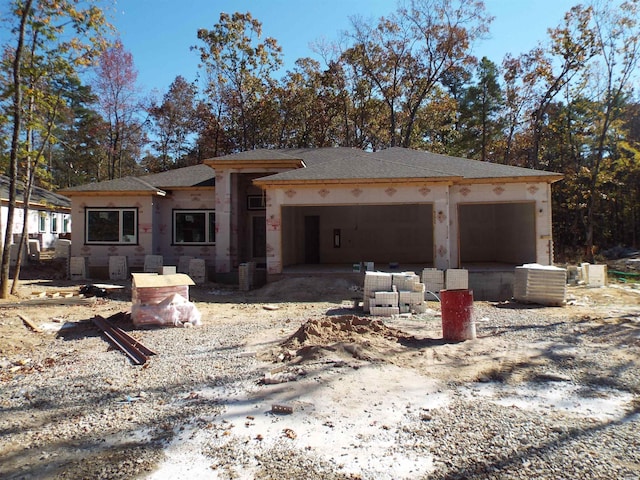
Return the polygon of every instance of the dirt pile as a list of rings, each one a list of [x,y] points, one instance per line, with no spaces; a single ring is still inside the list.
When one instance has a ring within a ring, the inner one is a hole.
[[[273,361],[288,362],[298,364],[308,361],[324,359],[329,360],[338,358],[371,361],[384,361],[387,356],[402,349],[402,343],[414,341],[414,337],[394,328],[386,326],[380,319],[365,318],[352,315],[346,315],[337,317],[327,317],[319,319],[311,319],[306,322],[276,349],[270,352],[270,356]]]

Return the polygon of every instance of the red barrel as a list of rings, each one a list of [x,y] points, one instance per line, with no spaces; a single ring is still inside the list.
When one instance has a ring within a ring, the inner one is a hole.
[[[441,290],[440,293],[443,339],[449,341],[461,341],[475,339],[475,325],[472,318],[473,310],[473,290],[460,289],[458,290]]]

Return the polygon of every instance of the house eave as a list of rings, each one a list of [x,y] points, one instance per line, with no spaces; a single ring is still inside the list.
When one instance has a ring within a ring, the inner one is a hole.
[[[272,160],[235,160],[229,159],[227,160],[215,159],[205,160],[203,163],[214,169],[220,169],[222,170],[230,168],[244,170],[250,170],[256,168],[291,168],[289,169],[303,168],[305,165],[303,161],[299,159],[286,160],[282,159]]]
[[[369,184],[382,185],[398,184],[407,185],[444,184],[448,185],[452,184],[457,177],[419,178],[412,177],[410,178],[363,178],[331,179],[315,179],[293,180],[271,180],[267,177],[252,180],[254,184],[260,187],[267,188],[267,187],[302,186],[335,185],[371,185]]]
[[[162,197],[166,196],[166,192],[161,190],[155,191],[67,191],[63,194],[68,197],[76,196],[95,197],[132,196],[157,196]]]

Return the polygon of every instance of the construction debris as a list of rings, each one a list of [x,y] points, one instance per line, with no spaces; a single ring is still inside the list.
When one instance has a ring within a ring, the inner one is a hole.
[[[292,406],[280,404],[273,404],[272,407],[272,411],[273,413],[284,414],[292,414],[294,410]]]
[[[24,315],[18,314],[18,316],[23,322],[23,323],[33,331],[37,333],[42,333],[42,331],[40,328]]]
[[[149,349],[118,327],[114,326],[111,320],[119,317],[124,314],[120,313],[106,319],[101,316],[95,316],[92,320],[94,324],[98,327],[112,344],[128,356],[135,365],[143,365],[148,361],[150,356],[157,354]]]

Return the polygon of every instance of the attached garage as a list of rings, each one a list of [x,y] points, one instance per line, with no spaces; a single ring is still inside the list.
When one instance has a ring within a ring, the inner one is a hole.
[[[498,264],[517,265],[536,262],[536,251],[535,202],[512,202],[502,203],[458,204],[460,265],[465,266],[483,264]]]
[[[284,267],[302,264],[344,264],[349,265],[355,262],[372,261],[378,264],[387,264],[391,262],[433,265],[434,259],[433,203],[423,204],[303,206],[282,206],[282,247]]]

